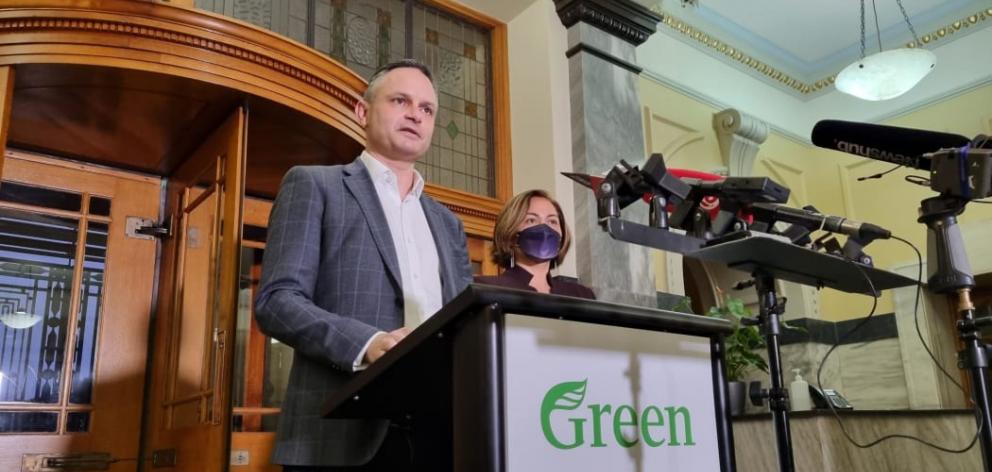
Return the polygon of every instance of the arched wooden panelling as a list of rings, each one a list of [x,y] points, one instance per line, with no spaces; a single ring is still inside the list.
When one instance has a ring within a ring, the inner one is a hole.
[[[44,0],[26,1],[12,0],[0,6],[0,65],[23,66],[45,64],[92,66],[134,70],[191,79],[264,99],[310,116],[336,129],[363,146],[364,132],[355,119],[352,109],[367,85],[363,79],[331,58],[282,36],[231,18],[203,11],[155,2],[120,0]],[[497,168],[498,197],[493,199],[428,184],[427,191],[461,217],[469,235],[489,238],[503,200],[509,196],[508,156],[500,156]],[[501,26],[494,41],[505,41],[505,26]],[[498,91],[506,92],[504,81],[499,81]],[[436,2],[437,6],[445,7],[449,2]],[[508,142],[509,137],[504,132],[499,135]]]
[[[117,0],[89,1],[53,0],[19,1],[6,1],[0,11],[0,65],[48,63],[81,64],[141,70],[185,77],[223,86],[274,101],[296,109],[344,131],[357,141],[364,142],[364,133],[352,115],[352,109],[365,87],[364,80],[336,62],[308,48],[265,30],[219,15],[152,2]]]

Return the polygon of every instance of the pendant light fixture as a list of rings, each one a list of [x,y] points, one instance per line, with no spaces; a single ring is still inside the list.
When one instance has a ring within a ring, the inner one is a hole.
[[[936,57],[931,51],[920,48],[921,43],[900,0],[895,0],[913,37],[915,47],[911,48],[907,47],[882,51],[875,0],[872,0],[876,26],[876,35],[878,40],[879,52],[866,57],[865,8],[865,0],[861,0],[861,33],[860,37],[861,53],[860,59],[849,65],[838,74],[835,80],[835,87],[840,91],[864,100],[877,101],[895,98],[907,92],[922,80],[936,65]]]

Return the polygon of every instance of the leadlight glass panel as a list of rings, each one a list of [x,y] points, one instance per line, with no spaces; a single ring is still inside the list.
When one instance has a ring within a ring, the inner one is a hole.
[[[41,433],[75,433],[88,431],[90,427],[92,397],[103,290],[103,281],[109,224],[103,221],[88,220],[80,204],[87,197],[73,193],[4,181],[0,187],[0,202],[14,202],[29,209],[0,208],[0,409],[0,434]],[[89,196],[91,214],[100,213],[99,219],[109,216],[110,199]],[[72,314],[73,293],[79,291],[79,310]],[[85,227],[84,248],[78,248],[79,231]],[[81,261],[79,281],[74,281],[75,270]],[[76,216],[64,215],[74,210],[78,212]],[[61,215],[50,214],[51,210],[61,211]],[[73,411],[66,411],[71,403]],[[69,339],[74,339],[69,350]]]
[[[24,411],[20,412],[0,411],[0,433],[53,433],[57,432],[58,420],[58,412],[42,412]]]
[[[0,321],[0,402],[12,402],[55,405],[59,403],[70,312],[73,267],[75,263],[78,222],[70,219],[8,209],[0,209]]]
[[[90,419],[91,414],[87,411],[83,411],[79,412],[69,412],[67,415],[65,431],[71,433],[81,433],[89,431]]]
[[[429,182],[477,194],[490,196],[494,194],[491,143],[491,118],[487,111],[490,107],[489,32],[484,29],[427,6],[416,5],[413,10],[413,56],[428,65],[434,72],[439,94],[439,105],[432,145],[426,156],[417,163],[417,167]]]
[[[85,257],[80,288],[80,305],[77,325],[75,353],[73,357],[72,382],[69,399],[73,404],[88,404],[92,402],[93,381],[97,351],[98,331],[104,283],[103,284],[109,226],[105,223],[90,222],[87,228]]]

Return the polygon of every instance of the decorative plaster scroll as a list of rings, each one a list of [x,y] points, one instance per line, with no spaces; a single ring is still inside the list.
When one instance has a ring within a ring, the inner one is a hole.
[[[717,134],[721,154],[724,163],[728,166],[729,176],[748,176],[752,174],[753,164],[760,146],[768,137],[768,125],[758,119],[734,109],[727,109],[713,115],[713,127]]]

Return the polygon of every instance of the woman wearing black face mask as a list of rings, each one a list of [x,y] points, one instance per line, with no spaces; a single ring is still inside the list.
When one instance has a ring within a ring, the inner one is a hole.
[[[566,277],[552,277],[549,271],[563,260],[570,246],[571,238],[559,205],[544,190],[530,190],[513,197],[498,216],[494,232],[492,260],[504,270],[499,276],[477,276],[475,282],[545,293],[595,299],[595,295],[589,288]]]

